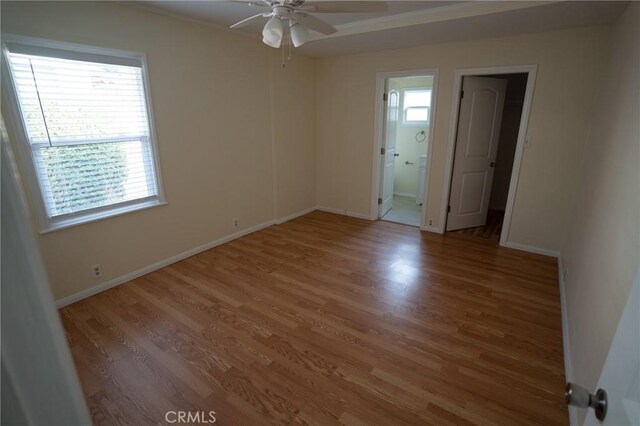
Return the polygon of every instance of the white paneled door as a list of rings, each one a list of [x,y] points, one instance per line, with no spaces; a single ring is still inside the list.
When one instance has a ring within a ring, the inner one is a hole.
[[[493,178],[507,85],[507,81],[503,79],[479,77],[465,77],[463,81],[463,90],[459,113],[449,207],[446,229],[448,231],[485,225],[486,221]]]
[[[589,410],[585,419],[584,426],[591,426],[608,425],[612,426],[625,425],[640,425],[640,270],[638,270],[615,334],[599,379],[597,387],[603,389],[607,392],[608,404],[606,416],[602,423],[596,419],[594,410]]]
[[[392,206],[394,187],[394,175],[396,151],[396,139],[399,109],[399,93],[394,90],[387,93],[385,104],[385,128],[383,146],[384,154],[382,156],[383,165],[382,170],[380,204],[379,218],[383,216],[390,210]]]

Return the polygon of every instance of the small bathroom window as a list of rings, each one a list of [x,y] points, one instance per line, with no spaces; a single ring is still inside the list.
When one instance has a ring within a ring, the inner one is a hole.
[[[424,124],[428,125],[430,112],[431,100],[431,89],[426,90],[405,90],[403,94],[403,122],[407,124]]]

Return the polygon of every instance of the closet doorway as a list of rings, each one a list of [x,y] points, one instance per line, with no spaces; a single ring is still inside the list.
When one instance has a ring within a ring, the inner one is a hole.
[[[441,204],[441,215],[444,219],[444,231],[461,233],[486,239],[501,245],[508,245],[508,234],[523,150],[531,145],[531,139],[527,137],[526,132],[533,93],[537,67],[533,65],[456,70],[454,78],[454,99],[446,169],[445,203]]]

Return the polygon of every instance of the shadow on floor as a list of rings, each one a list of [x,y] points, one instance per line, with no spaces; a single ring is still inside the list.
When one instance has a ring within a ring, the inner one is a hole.
[[[470,236],[481,238],[485,240],[489,240],[494,241],[499,244],[504,216],[504,211],[493,210],[489,210],[487,217],[486,224],[480,227],[470,228],[455,231],[451,231],[448,233]]]

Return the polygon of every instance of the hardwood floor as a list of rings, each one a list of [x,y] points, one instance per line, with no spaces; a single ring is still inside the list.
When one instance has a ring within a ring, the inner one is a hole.
[[[501,235],[504,216],[504,211],[493,210],[489,210],[487,216],[486,222],[485,226],[463,229],[451,232],[459,234],[463,234],[469,236],[474,236],[477,238],[481,238],[489,240],[495,244],[499,244]]]
[[[315,211],[297,219],[243,237],[62,309],[61,314],[86,397],[95,424],[165,424],[166,411],[215,412],[216,424],[231,425],[264,424],[476,424],[481,425],[568,424],[568,417],[563,397],[564,379],[559,298],[555,259],[497,247],[493,242],[460,234],[435,235],[388,222],[372,222]]]

